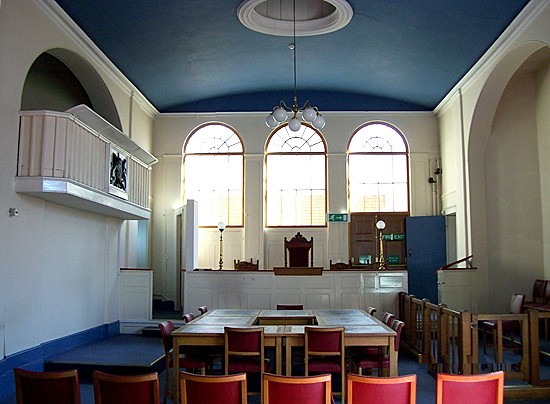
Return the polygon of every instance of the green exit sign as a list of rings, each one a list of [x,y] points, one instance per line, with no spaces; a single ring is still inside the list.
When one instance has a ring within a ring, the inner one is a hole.
[[[332,213],[327,214],[327,221],[330,222],[348,222],[349,220],[349,214],[345,213]]]

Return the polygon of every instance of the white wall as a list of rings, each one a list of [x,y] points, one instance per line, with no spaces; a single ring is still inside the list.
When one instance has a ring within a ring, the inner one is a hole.
[[[120,313],[119,303],[120,297],[118,268],[133,265],[136,261],[137,226],[118,220],[53,204],[14,192],[14,178],[16,174],[19,119],[18,115],[24,81],[28,70],[36,58],[47,49],[64,48],[77,53],[89,61],[103,78],[115,101],[124,129],[128,131],[131,85],[107,62],[101,61],[101,55],[96,49],[85,46],[85,41],[68,34],[61,20],[47,18],[48,2],[37,2],[29,0],[3,0],[0,9],[0,148],[0,265],[0,323],[5,341],[5,355],[10,355],[48,341],[119,320]],[[138,108],[134,108],[134,140],[143,147],[151,149],[153,112],[143,100]],[[19,217],[8,217],[8,207],[19,208]]]
[[[440,121],[443,174],[443,209],[450,212],[456,211],[457,258],[474,254],[474,264],[478,269],[475,281],[474,304],[482,311],[507,311],[511,292],[524,293],[530,297],[533,280],[538,277],[549,278],[547,257],[550,244],[548,236],[548,186],[543,182],[548,175],[548,164],[542,161],[547,158],[549,125],[546,108],[549,104],[547,55],[536,52],[545,49],[550,42],[550,2],[532,1],[499,40],[447,97],[436,110]]]
[[[226,229],[223,234],[224,268],[233,269],[233,259],[259,259],[261,269],[284,265],[284,255],[283,240],[286,235],[290,239],[298,230],[308,238],[314,237],[314,266],[328,266],[329,260],[348,260],[347,225],[335,223],[321,229],[296,228],[278,229],[263,229],[263,154],[266,141],[270,133],[264,122],[268,113],[161,114],[155,121],[153,153],[161,159],[153,168],[153,196],[154,200],[152,266],[155,270],[155,293],[175,300],[177,275],[175,253],[175,211],[181,204],[181,153],[186,136],[196,127],[206,122],[218,121],[231,125],[243,138],[245,153],[245,204],[246,212],[244,229]],[[373,120],[389,122],[399,128],[407,138],[410,150],[411,210],[412,215],[430,215],[435,213],[432,204],[432,188],[428,182],[435,159],[439,159],[438,122],[434,115],[428,112],[360,113],[350,113],[322,112],[328,124],[322,131],[327,143],[328,151],[328,212],[341,212],[347,209],[346,151],[350,136],[360,125]],[[215,229],[199,229],[199,268],[218,268],[219,254],[219,231]]]

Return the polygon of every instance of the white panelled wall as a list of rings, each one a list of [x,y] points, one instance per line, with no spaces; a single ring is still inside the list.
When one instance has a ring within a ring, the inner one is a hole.
[[[184,293],[184,312],[195,312],[197,307],[207,305],[209,309],[224,308],[251,309],[275,309],[278,303],[303,304],[305,309],[331,309],[352,308],[365,309],[369,306],[376,307],[379,313],[389,312],[398,313],[398,292],[407,291],[408,280],[406,271],[324,271],[322,276],[277,276],[271,271],[241,271],[235,272],[203,271],[183,272],[185,288]]]

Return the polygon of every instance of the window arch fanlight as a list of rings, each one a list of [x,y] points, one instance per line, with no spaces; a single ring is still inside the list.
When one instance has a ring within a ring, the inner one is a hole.
[[[307,124],[303,124],[298,132],[291,131],[286,124],[272,132],[266,144],[265,162],[266,168],[266,226],[271,227],[310,226],[326,226],[326,145],[323,137],[320,132]]]
[[[215,122],[204,124],[194,129],[187,137],[183,150],[183,162],[184,200],[192,199],[198,202],[199,227],[215,227],[220,222],[224,222],[227,226],[236,227],[243,227],[244,175],[244,149],[242,140],[236,131],[231,127],[223,123]]]
[[[409,212],[408,162],[408,147],[405,137],[396,127],[384,122],[370,122],[361,126],[352,134],[348,148],[348,191],[350,212]]]

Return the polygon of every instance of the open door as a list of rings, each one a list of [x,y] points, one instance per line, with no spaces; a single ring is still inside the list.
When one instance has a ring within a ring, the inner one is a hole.
[[[437,270],[442,266],[446,264],[446,243],[445,220],[444,216],[415,216],[417,217],[406,217],[406,239],[407,251],[408,287],[409,293],[418,298],[427,298],[433,303],[438,303],[437,275]]]

